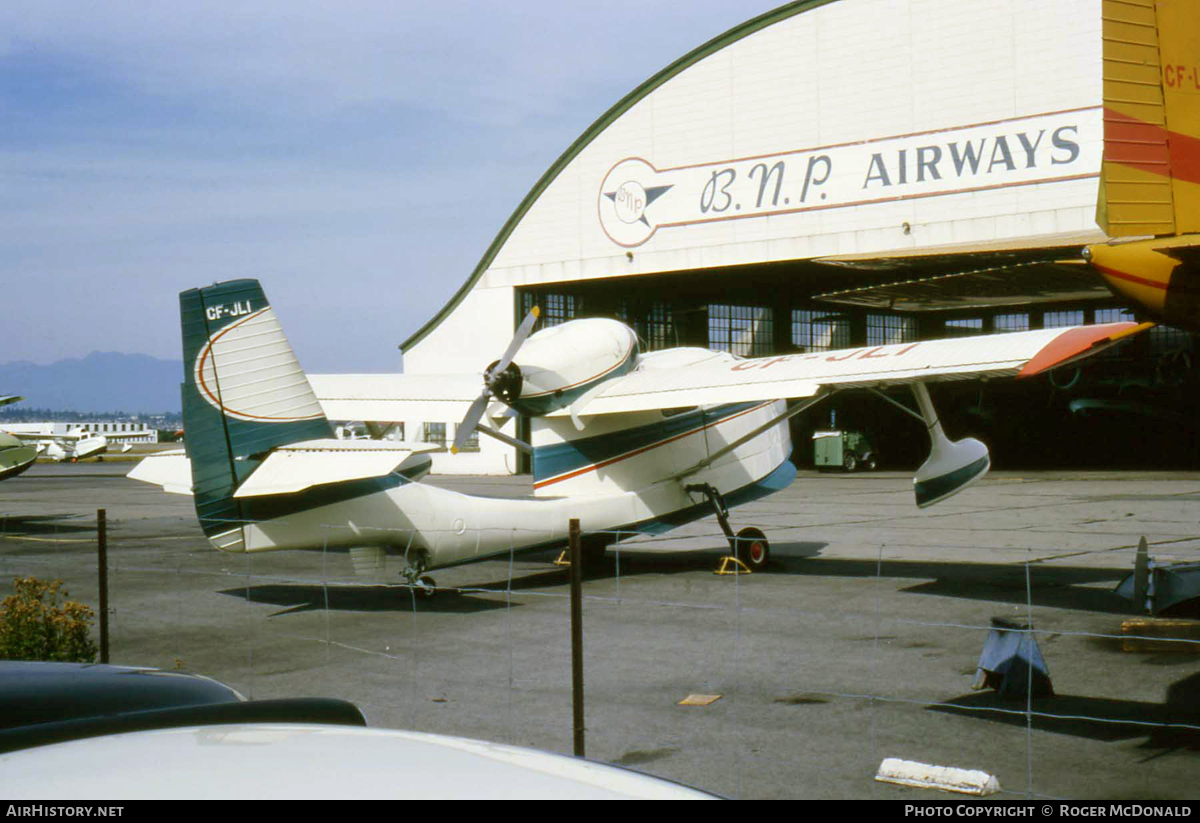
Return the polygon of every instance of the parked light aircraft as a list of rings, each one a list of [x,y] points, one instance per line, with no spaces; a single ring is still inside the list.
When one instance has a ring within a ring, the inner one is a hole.
[[[102,434],[79,427],[71,429],[64,433],[53,433],[51,425],[36,424],[8,424],[2,432],[35,449],[36,453],[57,462],[69,461],[73,462],[94,457],[98,458],[107,452],[111,441],[126,440],[145,436],[145,432]],[[133,448],[126,442],[120,448],[125,453]]]
[[[480,422],[493,405],[531,417],[534,497],[516,500],[466,495],[419,482],[430,462],[412,446],[388,440],[334,440],[329,418],[375,421],[404,420],[406,403],[417,397],[469,397],[479,376],[339,375],[320,378],[320,397],[300,367],[259,282],[241,279],[181,293],[184,351],[183,410],[187,452],[145,459],[129,476],[194,496],[199,522],[214,548],[230,552],[339,547],[404,555],[408,581],[429,592],[434,583],[424,572],[509,552],[562,546],[572,517],[589,533],[664,531],[715,512],[736,551],[753,570],[767,564],[770,544],[757,528],[732,535],[726,509],[785,488],[795,477],[787,419],[842,389],[911,385],[931,441],[931,454],[914,476],[915,503],[922,508],[947,498],[983,476],[990,464],[986,447],[976,439],[950,441],[943,432],[926,385],[942,381],[1038,374],[1095,352],[1138,330],[1131,322],[750,359],[692,347],[641,353],[633,330],[614,320],[584,318],[528,335],[534,320],[528,316],[505,355],[485,371],[483,389],[459,430],[459,444]]]
[[[110,439],[119,440],[143,437],[144,433],[120,433],[104,435],[77,427],[65,433],[54,433],[52,425],[36,423],[31,424],[7,423],[0,432],[0,480],[26,470],[40,454],[57,462],[68,460],[73,462],[92,457],[98,457],[107,452]],[[0,396],[0,407],[26,399],[19,396]],[[125,443],[121,451],[129,451],[132,447]]]
[[[17,438],[0,431],[0,481],[17,475],[25,471],[33,465],[36,459],[37,451],[36,447],[25,444]],[[0,396],[0,406],[8,405],[23,400],[21,396]]]

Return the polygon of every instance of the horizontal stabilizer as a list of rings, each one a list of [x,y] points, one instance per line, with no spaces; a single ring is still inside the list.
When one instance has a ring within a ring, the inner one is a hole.
[[[192,477],[190,463],[183,448],[156,453],[146,457],[126,476],[129,478],[161,486],[166,493],[192,495]]]
[[[437,444],[416,444],[369,440],[350,441],[336,440],[311,440],[280,447],[273,451],[238,488],[233,497],[240,498],[296,493],[313,486],[385,476],[396,469],[415,453],[441,449]]]

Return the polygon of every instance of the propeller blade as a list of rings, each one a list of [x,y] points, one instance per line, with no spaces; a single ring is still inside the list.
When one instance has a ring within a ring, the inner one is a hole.
[[[505,373],[517,353],[531,332],[540,314],[540,307],[534,306],[526,316],[516,331],[512,340],[501,358],[484,373],[485,388],[482,394],[473,402],[456,431],[451,453],[456,454],[460,451],[477,427],[490,401],[496,392],[493,384]]]
[[[477,426],[491,398],[490,393],[485,390],[470,406],[462,422],[458,425],[451,450],[451,454],[457,454],[465,444]]]
[[[505,352],[495,366],[489,371],[489,375],[501,373],[505,370],[529,335],[540,314],[540,307],[534,306],[526,316],[519,327]]]

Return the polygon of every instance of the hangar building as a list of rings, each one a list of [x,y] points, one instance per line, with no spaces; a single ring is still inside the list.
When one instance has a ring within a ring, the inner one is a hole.
[[[801,0],[746,22],[678,59],[618,102],[573,143],[520,203],[470,276],[445,307],[402,344],[406,373],[479,372],[502,352],[529,306],[540,305],[544,325],[585,316],[616,316],[636,329],[646,349],[693,344],[755,356],[1125,319],[1131,316],[1078,261],[1081,245],[1106,239],[1095,221],[1104,135],[1102,0],[906,0]],[[1191,338],[1168,328],[1135,350],[1137,364],[1082,380],[1077,372],[1022,389],[959,387],[952,401],[962,424],[1009,444],[996,462],[1044,451],[1028,431],[1086,442],[1085,412],[1119,408],[1124,382],[1188,361]],[[836,424],[866,428],[899,463],[919,463],[912,422],[877,401],[868,413],[851,400],[796,424],[799,447],[813,428]],[[487,439],[474,454],[436,457],[435,471],[508,472],[521,468],[517,452]],[[419,423],[424,439],[451,439],[460,410]],[[1142,396],[1136,402],[1171,419],[1179,411],[1178,397],[1159,407]],[[1079,382],[1094,389],[1089,396],[1069,393]]]

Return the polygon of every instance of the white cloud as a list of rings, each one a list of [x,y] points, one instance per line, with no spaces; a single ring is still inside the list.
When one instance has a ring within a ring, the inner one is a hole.
[[[24,307],[25,323],[9,324],[3,359],[44,362],[100,349],[178,356],[177,291],[229,277],[261,276],[274,300],[298,319],[287,327],[307,367],[321,370],[395,368],[396,345],[436,312],[466,278],[508,215],[554,159],[598,116],[651,74],[714,35],[775,5],[771,0],[635,0],[526,2],[197,2],[14,0],[0,4],[0,207],[0,277],[8,303]]]

